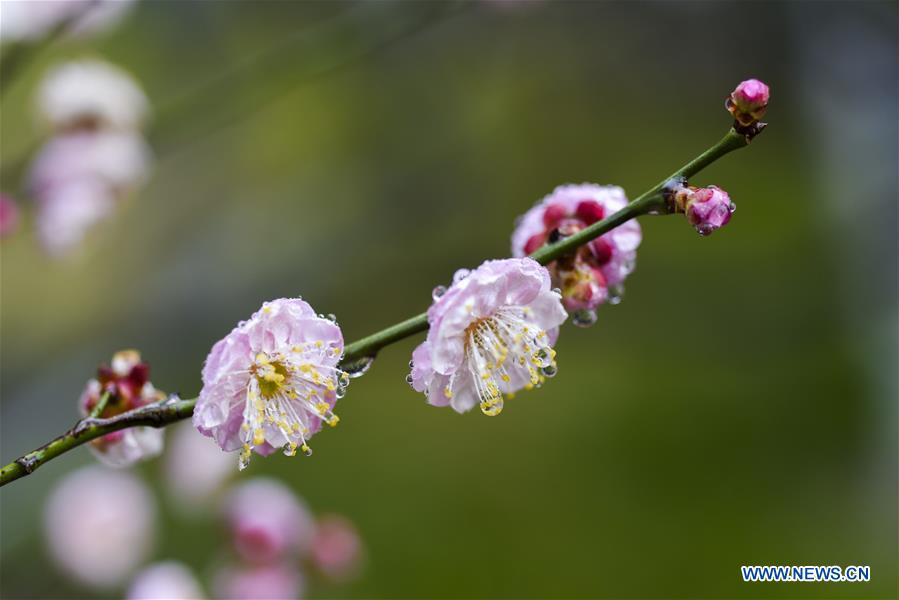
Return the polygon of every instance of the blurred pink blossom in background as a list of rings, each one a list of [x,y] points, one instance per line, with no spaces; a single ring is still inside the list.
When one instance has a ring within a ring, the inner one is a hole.
[[[60,569],[83,584],[97,588],[111,588],[122,584],[126,579],[148,556],[153,546],[156,521],[156,509],[153,497],[145,484],[133,474],[121,471],[113,471],[101,466],[89,466],[67,474],[49,496],[44,511],[44,532],[51,557]]]
[[[318,522],[312,548],[312,563],[322,573],[333,580],[344,581],[358,574],[362,561],[362,543],[355,526],[345,517],[333,514],[321,516]]]
[[[18,206],[12,198],[4,194],[0,194],[0,238],[8,236],[15,232],[18,228],[20,218]]]
[[[114,26],[126,15],[136,0],[23,0],[11,1],[7,0],[2,3],[2,19],[0,19],[0,41],[34,41],[48,34],[56,27],[72,18],[70,33],[77,35],[89,35],[101,32]]]
[[[126,600],[200,600],[205,598],[198,580],[186,566],[176,561],[167,561],[150,565],[137,574],[131,583],[125,595]]]
[[[229,477],[234,473],[232,456],[224,452],[210,439],[198,433],[188,421],[168,428],[168,448],[164,461],[164,474],[168,492],[173,500],[175,508],[184,512],[191,512],[202,508],[208,504],[222,488]]]
[[[285,564],[244,567],[232,566],[225,567],[219,570],[214,579],[214,585],[215,597],[224,600],[284,600],[301,598],[304,592],[304,580],[298,568]]]
[[[310,549],[315,531],[314,521],[306,506],[288,487],[274,479],[258,478],[239,484],[225,500],[224,507],[225,518],[237,553],[245,561],[256,564],[274,562],[284,558],[304,556]]]

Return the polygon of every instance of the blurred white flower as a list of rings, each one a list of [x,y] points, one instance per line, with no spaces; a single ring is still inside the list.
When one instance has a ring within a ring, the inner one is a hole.
[[[51,189],[65,186],[72,180],[92,179],[109,187],[111,192],[119,195],[125,193],[142,182],[148,173],[151,157],[150,150],[139,134],[128,132],[99,132],[76,132],[56,136],[44,145],[32,166],[29,178],[29,188],[38,200]]]
[[[86,126],[93,128],[102,126],[120,129],[133,129],[138,127],[148,112],[148,100],[134,79],[120,68],[100,60],[82,60],[69,62],[56,67],[44,78],[39,91],[38,102],[42,116],[55,128],[68,128]]]
[[[88,35],[101,32],[114,26],[121,20],[134,4],[136,0],[6,0],[0,4],[0,41],[29,41],[38,39],[50,33],[52,29],[68,19],[72,19],[70,33],[77,35]]]
[[[153,498],[149,490],[141,480],[128,472],[114,471],[98,466],[90,466],[68,474],[51,493],[45,506],[44,519],[44,530],[51,557],[62,570],[84,584],[98,588],[109,588],[120,584],[142,563],[152,549],[156,511]]]
[[[175,504],[180,509],[193,510],[203,507],[220,490],[224,483],[234,472],[232,455],[221,450],[214,441],[198,433],[188,421],[170,428],[169,441],[164,463],[165,477],[169,492]]]
[[[150,565],[138,573],[130,585],[124,597],[128,600],[198,600],[205,597],[198,581],[191,571],[183,564],[173,561],[167,561]]]
[[[40,197],[36,221],[38,238],[45,251],[52,256],[59,257],[69,253],[81,245],[88,231],[94,226],[108,217],[115,207],[115,199],[107,187],[91,179],[79,179],[68,182],[65,186],[53,188]]]
[[[118,200],[145,179],[150,164],[150,152],[140,136],[129,132],[98,132],[69,133],[54,137],[44,146],[35,160],[29,176],[29,187],[38,207],[36,222],[39,240],[46,251],[53,256],[60,256],[70,252],[80,245],[91,228],[111,215]]]

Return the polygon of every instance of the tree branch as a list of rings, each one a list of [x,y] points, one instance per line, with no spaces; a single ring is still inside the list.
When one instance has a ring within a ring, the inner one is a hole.
[[[0,487],[31,473],[46,462],[74,448],[111,432],[137,426],[163,427],[180,420],[191,417],[197,399],[182,400],[174,396],[168,400],[137,409],[106,419],[91,417],[82,420],[66,433],[0,469]],[[554,244],[545,245],[530,256],[544,265],[568,253],[631,219],[648,214],[669,214],[663,192],[671,180],[686,180],[728,153],[746,146],[761,128],[751,133],[739,132],[732,129],[721,140],[616,213]],[[384,347],[428,329],[427,313],[422,313],[347,345],[341,366],[372,358]]]

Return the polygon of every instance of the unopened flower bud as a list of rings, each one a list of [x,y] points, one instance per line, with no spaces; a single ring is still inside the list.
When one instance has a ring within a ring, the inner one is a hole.
[[[570,312],[582,310],[593,310],[605,302],[608,296],[608,289],[604,275],[600,269],[592,266],[585,261],[578,258],[571,269],[558,269],[556,275],[561,287],[563,306]]]
[[[102,365],[98,368],[97,378],[89,380],[79,402],[81,414],[86,417],[92,413],[104,395],[108,394],[108,398],[98,417],[109,418],[163,399],[165,394],[155,389],[149,379],[149,366],[141,360],[140,354],[135,350],[125,350],[115,354],[110,365]],[[158,455],[163,448],[163,430],[150,427],[134,427],[107,434],[90,442],[90,447],[97,458],[108,465],[118,467],[128,466],[140,460]]]
[[[727,192],[715,186],[710,186],[705,188],[685,187],[677,191],[674,196],[676,210],[685,214],[688,220],[700,235],[706,236],[728,223],[735,208]]]
[[[764,83],[756,79],[750,79],[740,83],[727,99],[725,106],[739,124],[745,127],[753,124],[759,121],[764,117],[769,100],[769,87]]]

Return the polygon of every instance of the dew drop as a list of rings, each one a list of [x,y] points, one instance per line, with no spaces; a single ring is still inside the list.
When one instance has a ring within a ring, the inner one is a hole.
[[[585,309],[576,311],[571,314],[571,321],[575,326],[584,328],[589,327],[595,324],[597,319],[596,311]]]
[[[410,385],[411,387],[413,384],[413,376],[410,374],[408,374],[405,378],[406,383]]]
[[[562,290],[558,287],[554,287],[552,290],[553,293],[560,296],[562,295]]]
[[[238,463],[238,467],[239,471],[242,471],[248,467],[250,461],[250,457],[249,453],[241,453],[239,457]]]
[[[734,204],[732,201],[728,207],[729,212],[732,214],[735,212],[736,208],[735,202]]]
[[[446,292],[447,290],[446,286],[440,285],[434,287],[432,291],[432,299],[435,301],[439,300]]]
[[[695,226],[696,231],[702,236],[708,236],[714,231],[714,227],[710,224],[704,223],[703,224],[699,224]]]
[[[374,357],[366,356],[355,360],[343,365],[342,368],[349,378],[358,378],[365,374],[370,368],[374,361]]]
[[[611,286],[608,291],[607,303],[612,305],[616,305],[620,304],[623,298],[624,291],[623,287],[619,286]]]
[[[457,284],[469,276],[471,272],[469,269],[462,268],[456,271],[453,276],[453,284]]]
[[[484,398],[480,403],[480,408],[483,414],[487,416],[495,416],[501,413],[504,406],[504,402],[502,396],[492,397]]]
[[[336,315],[330,313],[326,315],[325,314],[325,319],[326,319],[336,324],[337,323],[337,319]]]
[[[297,451],[297,446],[294,442],[289,442],[284,445],[282,449],[285,456],[291,457],[296,455]]]
[[[555,364],[551,364],[542,368],[542,372],[545,377],[550,378],[554,377],[557,374],[558,370]]]
[[[408,364],[410,369],[414,368],[414,360],[410,360]]]
[[[307,457],[311,457],[313,453],[312,449],[307,445],[305,443],[301,448],[303,454]]]

